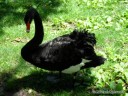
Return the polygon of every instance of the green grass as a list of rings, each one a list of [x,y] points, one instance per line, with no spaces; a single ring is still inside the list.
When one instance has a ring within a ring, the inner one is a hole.
[[[128,94],[128,1],[126,0],[53,0],[47,1],[49,0],[41,0],[37,2],[36,0],[29,1],[29,0],[24,1],[24,0],[20,1],[16,0],[15,3],[13,0],[7,1],[9,2],[0,1],[1,6],[0,7],[0,47],[0,91],[0,95],[7,96],[18,94],[25,94],[25,96],[85,96],[85,94],[88,96],[96,96],[88,92],[98,91],[107,92],[111,91],[116,92],[123,92],[122,96]],[[72,80],[72,75],[64,75],[63,79],[60,83],[56,84],[51,84],[53,83],[47,81],[46,78],[50,73],[48,71],[37,68],[29,64],[21,58],[20,51],[23,46],[33,37],[34,31],[34,24],[32,23],[31,27],[31,31],[28,35],[25,31],[25,25],[23,21],[24,16],[26,9],[30,5],[32,5],[38,9],[43,21],[45,33],[44,40],[46,42],[58,36],[69,33],[75,28],[82,29],[80,28],[85,28],[92,32],[96,34],[97,42],[95,49],[98,54],[103,56],[107,58],[107,61],[102,65],[96,68],[84,69],[85,73],[79,72],[84,75],[81,77],[77,77],[78,81],[79,80],[83,79],[87,86],[78,86],[74,89],[71,88]],[[110,94],[117,96],[122,94]],[[103,94],[99,96],[104,96]]]

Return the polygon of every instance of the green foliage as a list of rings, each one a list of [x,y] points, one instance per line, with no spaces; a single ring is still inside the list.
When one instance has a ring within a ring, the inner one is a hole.
[[[45,96],[86,96],[84,95],[90,96],[97,95],[93,92],[98,92],[104,96],[103,92],[108,92],[109,95],[122,96],[127,95],[128,89],[128,0],[30,0],[1,0],[0,3],[0,43],[1,47],[0,54],[0,95],[10,95],[24,94],[27,96],[31,95],[32,96],[42,95]],[[78,74],[77,80],[79,81],[83,80],[86,86],[78,86],[73,91],[70,85],[71,85],[72,81],[72,77],[68,75],[64,75],[61,83],[57,84],[52,84],[46,80],[47,75],[49,75],[49,72],[35,67],[29,64],[22,59],[20,55],[20,51],[23,46],[32,38],[34,30],[34,25],[32,22],[31,28],[31,32],[28,34],[25,33],[25,25],[23,21],[23,18],[27,8],[31,6],[36,7],[42,17],[45,31],[44,42],[51,40],[56,37],[61,35],[70,33],[75,28],[82,29],[80,28],[85,28],[92,32],[96,34],[97,44],[95,49],[98,54],[103,56],[107,58],[107,61],[102,65],[96,68],[92,68],[79,72],[80,76]],[[53,90],[53,92],[50,91]]]

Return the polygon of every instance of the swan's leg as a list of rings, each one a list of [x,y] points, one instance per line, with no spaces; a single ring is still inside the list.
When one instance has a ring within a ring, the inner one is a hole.
[[[75,88],[76,78],[77,73],[76,71],[73,75],[73,88]]]
[[[59,77],[61,80],[62,76],[62,71],[59,71]]]

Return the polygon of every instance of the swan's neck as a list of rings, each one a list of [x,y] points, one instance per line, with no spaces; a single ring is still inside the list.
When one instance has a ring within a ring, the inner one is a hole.
[[[43,39],[44,33],[42,22],[42,21],[38,13],[36,13],[34,17],[35,29],[35,34],[33,38],[22,48],[21,53],[22,57],[26,60],[26,59],[31,58],[32,53],[37,49],[35,48],[39,48],[37,47],[42,43]]]
[[[33,38],[30,42],[31,42],[36,46],[37,45],[38,47],[39,43],[40,45],[43,39],[44,33],[44,32],[41,18],[40,18],[39,14],[35,14],[34,18],[35,26],[35,34]],[[33,40],[33,41],[32,42],[32,40]]]

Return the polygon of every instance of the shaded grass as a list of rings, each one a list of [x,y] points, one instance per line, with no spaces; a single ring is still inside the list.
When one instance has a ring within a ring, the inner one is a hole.
[[[94,94],[88,94],[93,90],[116,90],[118,89],[114,88],[120,86],[118,90],[123,90],[126,92],[127,90],[128,78],[127,80],[128,74],[128,54],[127,56],[128,50],[128,27],[127,29],[128,21],[128,15],[127,2],[116,0],[105,0],[101,2],[97,0],[90,1],[82,0],[77,0],[73,1],[71,0],[51,1],[51,2],[40,0],[40,2],[36,2],[36,0],[32,0],[29,4],[28,0],[24,5],[22,5],[24,1],[12,2],[8,2],[6,5],[4,2],[0,2],[2,4],[0,12],[0,21],[1,19],[0,26],[1,26],[0,31],[0,43],[1,47],[0,54],[0,84],[1,84],[0,88],[2,91],[0,92],[2,95],[9,96],[16,94],[24,94],[27,96],[31,95],[36,96],[40,95],[49,96],[85,96],[85,92],[88,95],[96,95]],[[65,34],[70,33],[75,28],[85,28],[92,32],[96,34],[97,39],[96,52],[101,55],[107,58],[107,60],[104,65],[96,68],[86,69],[82,77],[77,76],[78,80],[81,78],[86,82],[87,86],[79,86],[73,90],[71,89],[70,81],[72,84],[72,76],[68,75],[63,76],[64,80],[57,84],[53,84],[47,81],[46,78],[49,73],[48,71],[42,70],[31,65],[26,62],[21,58],[20,53],[21,48],[32,38],[34,30],[34,25],[32,22],[32,28],[30,34],[25,34],[25,26],[23,20],[24,13],[26,9],[30,4],[34,5],[39,11],[43,20],[45,32],[44,42],[51,40],[56,37]],[[114,96],[120,95],[119,93]],[[7,90],[2,90],[4,88]],[[53,90],[52,92],[49,90]]]
[[[72,94],[70,93],[74,94],[70,91],[74,91],[72,89],[72,81],[71,77],[67,76],[64,76],[69,79],[65,79],[60,82],[56,84],[53,84],[47,81],[46,78],[49,74],[50,73],[41,72],[37,72],[37,71],[29,75],[22,78],[21,78],[14,80],[11,81],[13,82],[9,83],[13,85],[7,85],[9,86],[8,89],[6,89],[8,92],[13,90],[15,91],[17,91],[12,93],[16,94],[15,93],[24,88],[24,89],[35,90],[30,94],[34,94],[36,91],[38,95],[39,94],[42,93],[49,96],[56,96],[56,95],[54,94],[59,94],[57,96],[59,95],[60,94],[62,94],[67,93],[64,95],[68,94]],[[85,90],[85,87],[84,87],[82,88],[80,89],[82,90],[75,89],[77,90],[77,94],[78,94]],[[64,82],[66,83],[63,83]]]

